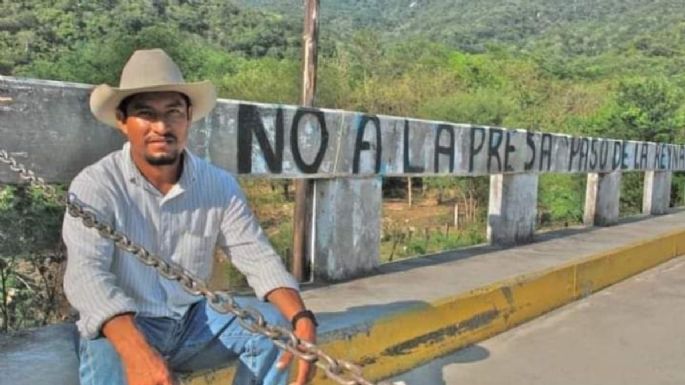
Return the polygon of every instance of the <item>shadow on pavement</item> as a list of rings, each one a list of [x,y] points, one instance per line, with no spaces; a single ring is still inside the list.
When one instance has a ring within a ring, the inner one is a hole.
[[[414,369],[404,374],[391,378],[385,382],[392,384],[394,383],[410,385],[448,385],[443,378],[443,367],[453,364],[466,364],[487,359],[490,355],[489,351],[481,346],[477,345],[472,345],[447,356],[433,360],[429,363]]]

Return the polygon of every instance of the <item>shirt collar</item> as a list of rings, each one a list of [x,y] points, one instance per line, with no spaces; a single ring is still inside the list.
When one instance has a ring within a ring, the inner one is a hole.
[[[189,188],[197,180],[196,169],[196,157],[187,149],[183,149],[183,168],[181,176],[175,186],[167,193],[167,198],[170,198],[170,195],[176,196]],[[157,189],[152,186],[142,174],[134,162],[131,153],[130,142],[127,141],[123,146],[122,151],[124,162],[124,169],[127,181],[150,190],[155,193],[161,194]]]

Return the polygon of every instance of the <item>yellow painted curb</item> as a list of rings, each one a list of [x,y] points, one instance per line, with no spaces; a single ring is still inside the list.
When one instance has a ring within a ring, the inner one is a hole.
[[[378,320],[365,332],[323,343],[322,348],[331,355],[364,364],[364,377],[374,380],[386,378],[411,369],[436,358],[490,337],[556,308],[585,296],[685,253],[685,230],[679,230],[655,238],[580,259],[536,273],[526,274],[494,283],[485,287],[447,298]],[[230,374],[224,371],[197,377],[189,383],[194,385],[215,384],[220,376],[222,383],[229,383]],[[313,384],[335,384],[319,373]]]

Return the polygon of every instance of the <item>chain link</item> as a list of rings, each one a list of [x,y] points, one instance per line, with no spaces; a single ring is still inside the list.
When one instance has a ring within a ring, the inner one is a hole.
[[[267,324],[262,314],[254,308],[241,308],[229,293],[217,291],[210,291],[205,282],[193,276],[178,265],[166,261],[159,256],[151,253],[141,246],[133,242],[124,234],[116,230],[110,225],[100,222],[93,213],[87,211],[79,204],[73,195],[66,198],[53,187],[18,162],[4,150],[0,149],[0,162],[8,165],[10,169],[19,175],[21,179],[42,190],[46,197],[53,199],[67,208],[67,212],[73,217],[80,219],[86,227],[95,229],[103,237],[112,240],[117,247],[135,256],[144,264],[155,268],[164,278],[179,282],[185,291],[191,294],[204,296],[212,309],[224,314],[232,314],[237,317],[241,326],[247,330],[270,338],[276,346],[307,362],[312,363],[322,370],[327,377],[343,385],[375,385],[363,377],[361,367],[351,362],[334,358],[326,353],[313,343],[301,340],[290,330],[280,326]]]

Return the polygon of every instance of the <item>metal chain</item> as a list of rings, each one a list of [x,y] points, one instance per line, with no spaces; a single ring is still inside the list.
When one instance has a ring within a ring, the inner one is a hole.
[[[241,308],[229,293],[209,290],[205,282],[194,277],[180,266],[166,261],[159,256],[151,253],[141,246],[133,242],[124,234],[116,230],[110,225],[100,222],[93,213],[87,211],[71,197],[66,198],[53,187],[18,162],[4,150],[0,148],[0,162],[8,165],[10,169],[19,175],[21,179],[42,190],[47,197],[54,199],[60,204],[66,206],[68,214],[81,220],[86,227],[96,229],[100,235],[113,241],[118,248],[134,255],[144,264],[155,268],[163,278],[179,282],[185,291],[193,295],[200,295],[206,297],[208,305],[218,312],[225,314],[229,313],[235,315],[243,327],[247,330],[270,338],[276,346],[285,351],[291,352],[294,356],[313,364],[322,369],[327,377],[343,385],[375,385],[363,377],[361,367],[351,362],[335,358],[327,354],[316,345],[299,339],[292,331],[280,326],[267,324],[262,314],[254,308]]]

